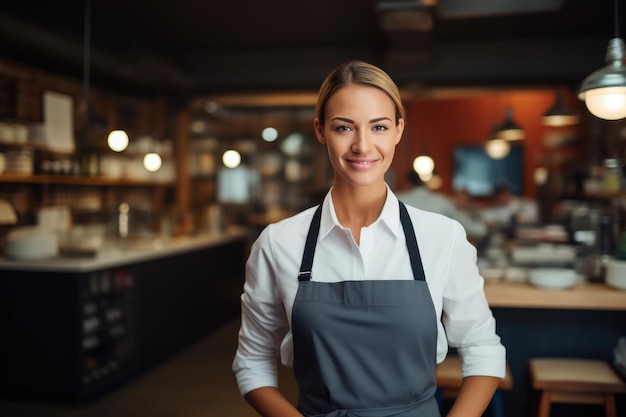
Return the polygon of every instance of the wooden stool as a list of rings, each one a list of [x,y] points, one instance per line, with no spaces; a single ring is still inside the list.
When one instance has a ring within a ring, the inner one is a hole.
[[[607,417],[616,417],[616,410],[614,394],[620,392],[625,392],[626,388],[624,383],[621,379],[606,362],[597,360],[575,359],[558,358],[554,359],[542,358],[534,358],[529,360],[529,368],[532,387],[535,391],[536,403],[533,411],[537,417],[548,417],[552,403],[589,404],[597,404],[605,406]]]
[[[437,394],[437,399],[441,408],[442,399],[455,399],[462,384],[462,368],[460,356],[455,355],[449,355],[444,361],[437,366],[437,372],[436,376],[438,389]],[[502,395],[502,390],[510,390],[513,386],[513,380],[508,361],[507,360],[505,378],[502,379],[490,403],[494,417],[504,417],[504,411]]]

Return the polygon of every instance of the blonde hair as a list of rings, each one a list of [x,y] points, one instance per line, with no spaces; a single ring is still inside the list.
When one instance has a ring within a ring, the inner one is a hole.
[[[319,92],[315,112],[316,116],[322,125],[325,123],[326,103],[335,92],[341,88],[351,84],[363,85],[377,88],[387,94],[394,104],[396,112],[396,125],[400,119],[405,119],[405,110],[403,105],[398,87],[388,74],[381,69],[371,64],[358,60],[354,60],[342,64],[334,69],[325,79],[322,84]]]

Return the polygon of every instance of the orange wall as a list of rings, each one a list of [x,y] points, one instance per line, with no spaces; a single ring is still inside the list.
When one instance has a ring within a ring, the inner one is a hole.
[[[441,191],[448,194],[452,192],[451,186],[453,173],[453,148],[455,144],[480,144],[486,140],[494,122],[500,123],[504,120],[506,106],[510,106],[513,110],[514,120],[526,130],[526,137],[523,141],[524,153],[524,194],[532,198],[536,198],[536,189],[533,179],[533,173],[539,157],[546,152],[543,139],[547,128],[541,124],[541,117],[555,102],[555,92],[548,90],[526,90],[513,92],[495,92],[472,97],[437,99],[417,99],[407,103],[407,126],[402,140],[398,147],[392,168],[397,176],[396,189],[407,188],[406,173],[411,167],[413,159],[421,153],[428,153],[435,161],[435,171],[444,179]],[[580,106],[576,98],[568,96],[565,101],[568,106]]]

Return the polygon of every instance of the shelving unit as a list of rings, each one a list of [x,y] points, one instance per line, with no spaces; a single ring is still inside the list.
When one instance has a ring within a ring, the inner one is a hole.
[[[37,210],[42,207],[57,205],[61,201],[82,218],[101,220],[123,201],[145,200],[156,218],[178,204],[177,185],[186,178],[177,178],[176,165],[180,163],[175,152],[177,143],[162,157],[169,170],[167,174],[142,172],[141,159],[146,146],[139,148],[137,138],[148,135],[157,143],[171,137],[175,143],[183,130],[176,128],[175,109],[168,108],[166,99],[161,96],[135,97],[104,91],[92,86],[86,111],[81,80],[68,79],[0,59],[0,123],[5,128],[4,133],[0,128],[0,153],[7,154],[24,150],[32,151],[32,158],[27,158],[32,164],[32,169],[0,172],[0,197],[12,203],[18,215],[18,226],[35,224]],[[33,140],[31,133],[44,123],[43,96],[47,91],[59,93],[71,99],[73,104],[71,111],[74,130],[74,144],[67,150],[58,150],[53,146]],[[131,143],[127,151],[118,154],[107,148],[106,137],[109,131],[120,127],[128,131]],[[116,159],[125,170],[109,176],[103,169],[100,173],[100,162],[105,158]],[[29,138],[12,137],[10,127],[17,125],[32,130]],[[80,205],[90,198],[87,210]],[[7,232],[0,229],[0,236]]]

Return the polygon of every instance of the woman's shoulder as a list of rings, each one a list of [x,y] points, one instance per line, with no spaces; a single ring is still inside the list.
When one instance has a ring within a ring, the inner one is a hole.
[[[269,237],[274,238],[292,237],[300,233],[307,233],[314,214],[318,206],[313,206],[276,222],[269,224],[264,231]]]

